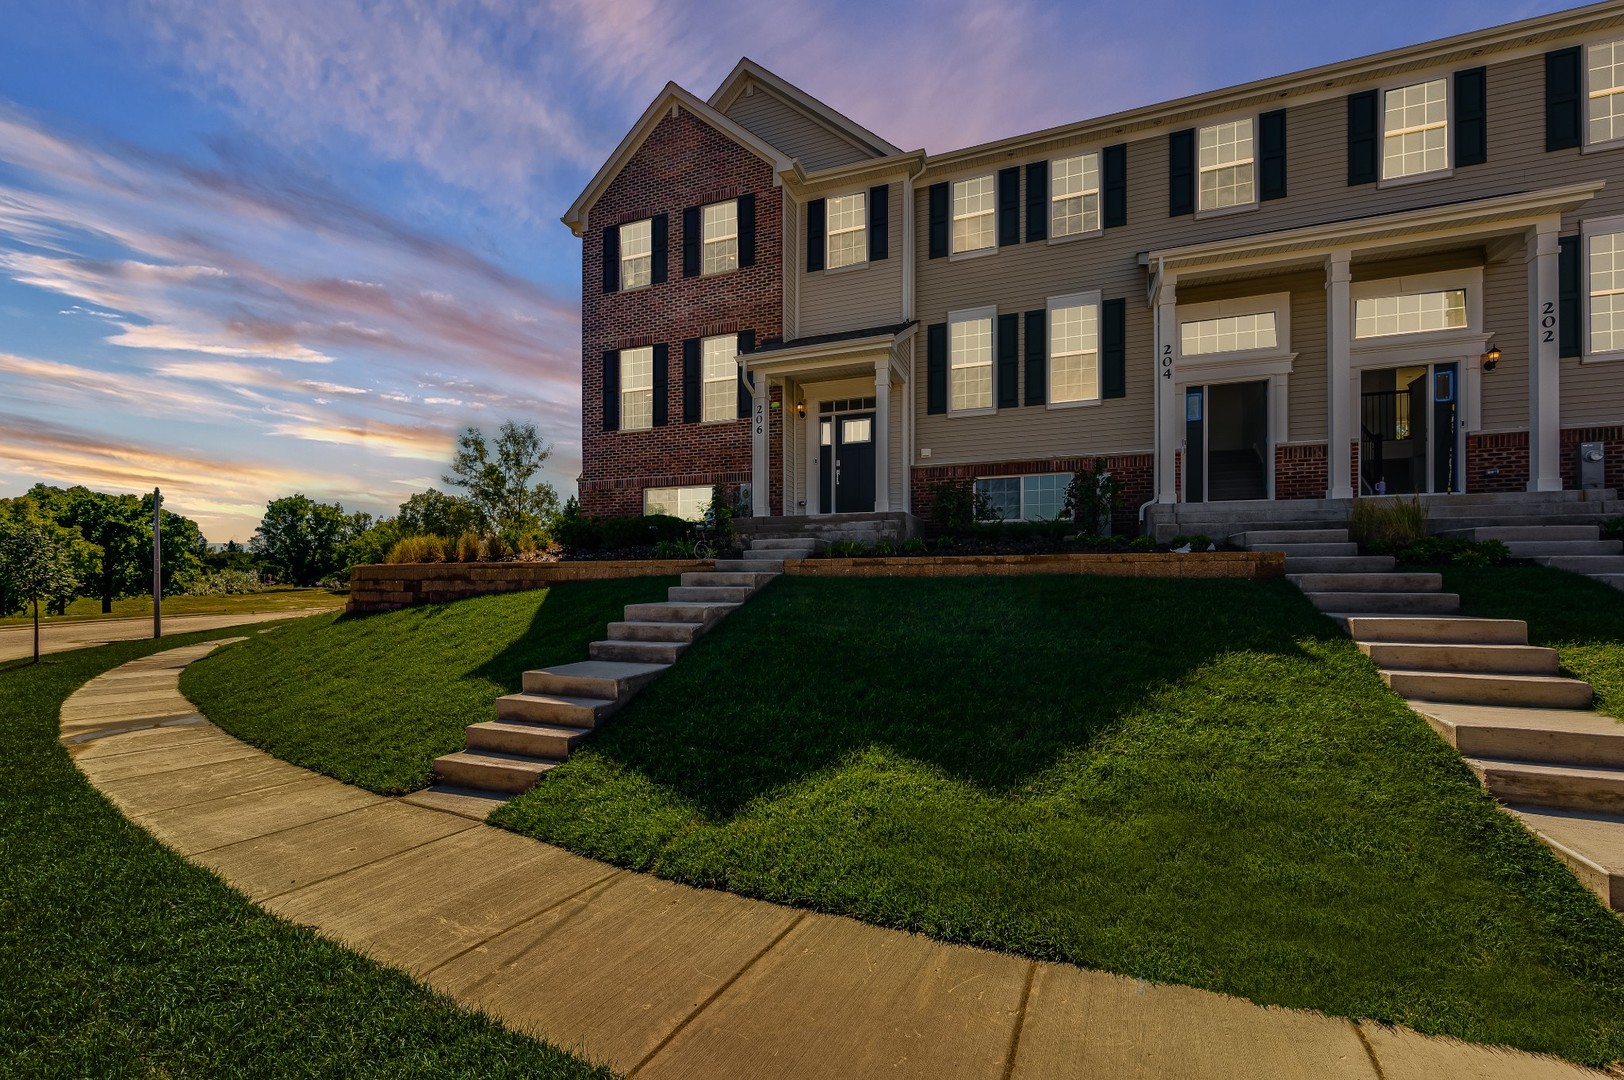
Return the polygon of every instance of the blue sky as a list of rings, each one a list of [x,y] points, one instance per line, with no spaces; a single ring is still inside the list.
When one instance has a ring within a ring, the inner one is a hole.
[[[557,218],[668,78],[705,97],[746,54],[900,146],[940,151],[1571,6],[1494,0],[1342,4],[973,2],[733,4],[656,0],[0,0],[0,497],[42,481],[132,492],[162,485],[171,508],[197,518],[211,540],[247,539],[267,499],[296,491],[381,513],[438,479],[459,428],[529,418],[556,447],[549,479],[567,495],[579,470],[579,244]]]

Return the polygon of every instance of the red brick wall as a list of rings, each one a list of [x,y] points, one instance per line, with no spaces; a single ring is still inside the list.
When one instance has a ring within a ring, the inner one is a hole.
[[[1327,448],[1325,443],[1302,443],[1275,446],[1275,500],[1325,498],[1328,488]]]
[[[1076,471],[1093,465],[1094,457],[996,461],[961,465],[918,467],[911,470],[912,512],[922,522],[930,523],[933,500],[932,487],[938,483],[971,481],[978,477],[1018,475]],[[1112,517],[1113,532],[1133,535],[1139,531],[1137,513],[1139,506],[1154,497],[1153,473],[1154,455],[1147,453],[1104,456],[1106,467],[1122,485]]]
[[[1527,431],[1468,434],[1466,454],[1467,491],[1472,492],[1520,492],[1526,490],[1531,468]],[[1586,442],[1603,442],[1606,459],[1605,486],[1616,489],[1624,486],[1624,424],[1599,427],[1563,429],[1560,434],[1559,464],[1563,488],[1576,489],[1578,482],[1574,457],[1578,444]],[[1488,475],[1490,469],[1498,469],[1498,475]]]
[[[751,479],[751,444],[748,419],[706,425],[683,423],[682,340],[752,329],[759,343],[782,337],[783,207],[770,165],[685,111],[664,118],[591,209],[582,258],[582,471],[579,496],[584,513],[595,516],[642,513],[642,488],[656,486],[734,484]],[[602,431],[602,358],[605,351],[664,342],[669,345],[669,383],[654,390],[667,395],[669,423],[646,431]],[[756,195],[756,264],[717,277],[682,277],[682,212],[686,208],[733,198],[750,191]],[[602,229],[664,213],[669,216],[668,281],[630,292],[604,294],[602,287]],[[775,513],[781,504],[779,468],[770,470]],[[774,409],[770,433],[775,451],[781,436],[782,416]]]

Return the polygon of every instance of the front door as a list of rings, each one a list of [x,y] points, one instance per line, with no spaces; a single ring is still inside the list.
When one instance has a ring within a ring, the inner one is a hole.
[[[876,489],[875,475],[874,413],[836,415],[834,418],[833,506],[836,513],[861,513],[874,511]]]
[[[1400,368],[1368,370],[1362,374],[1360,492],[1367,495],[1459,492],[1459,364],[1444,363]]]
[[[1264,381],[1188,387],[1185,396],[1185,419],[1184,498],[1186,502],[1263,500],[1269,497],[1269,460],[1272,454],[1268,425],[1268,383]]]

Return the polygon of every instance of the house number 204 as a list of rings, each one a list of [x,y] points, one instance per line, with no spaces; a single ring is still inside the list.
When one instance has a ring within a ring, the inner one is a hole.
[[[1171,380],[1173,376],[1173,352],[1171,344],[1164,344],[1162,354],[1160,359],[1161,377],[1165,379]]]
[[[1542,334],[1541,341],[1547,343],[1553,342],[1555,338],[1555,328],[1557,324],[1557,318],[1554,312],[1554,306],[1552,302],[1547,301],[1542,303],[1542,313],[1541,322]]]

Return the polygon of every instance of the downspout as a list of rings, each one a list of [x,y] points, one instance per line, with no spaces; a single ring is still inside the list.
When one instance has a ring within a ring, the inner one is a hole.
[[[1149,299],[1152,311],[1153,337],[1153,388],[1159,388],[1161,347],[1161,321],[1158,314],[1156,300],[1165,267],[1165,259],[1159,256],[1157,267],[1152,277]],[[1139,506],[1137,517],[1141,533],[1145,533],[1147,508],[1156,502],[1156,483],[1155,470],[1160,459],[1160,451],[1163,435],[1160,422],[1162,410],[1156,404],[1153,392],[1153,477],[1151,498]]]
[[[902,308],[901,317],[903,322],[914,321],[915,313],[914,182],[927,168],[927,160],[921,156],[918,168],[908,173],[903,188],[902,248],[903,252]],[[917,331],[908,338],[909,356],[908,374],[904,384],[905,407],[903,411],[903,456],[901,506],[905,513],[912,515],[912,471],[916,454],[914,445],[916,428],[914,385],[917,350],[913,347]]]

